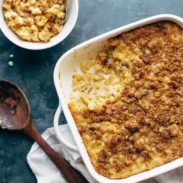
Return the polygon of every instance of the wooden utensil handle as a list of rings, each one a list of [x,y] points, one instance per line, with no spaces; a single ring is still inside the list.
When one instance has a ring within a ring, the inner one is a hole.
[[[31,122],[30,125],[29,125],[24,129],[25,133],[35,140],[40,146],[52,161],[60,171],[61,173],[66,179],[69,183],[88,183],[88,181],[77,171],[64,159],[47,144],[47,143],[38,132],[35,127]]]

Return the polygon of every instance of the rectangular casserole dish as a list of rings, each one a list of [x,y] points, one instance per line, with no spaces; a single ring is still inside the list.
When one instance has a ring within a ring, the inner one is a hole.
[[[62,107],[67,121],[74,139],[77,145],[78,150],[88,170],[94,179],[99,182],[110,183],[125,183],[129,182],[131,183],[141,181],[158,175],[179,167],[183,165],[183,158],[180,158],[171,162],[155,168],[123,179],[119,179],[113,180],[109,179],[98,174],[94,169],[82,140],[75,123],[72,115],[69,109],[68,104],[70,96],[70,93],[72,89],[72,77],[75,71],[78,70],[82,61],[96,56],[99,51],[104,47],[107,42],[106,40],[120,34],[134,29],[145,25],[161,21],[171,21],[176,23],[183,28],[183,19],[179,17],[172,15],[158,15],[145,19],[141,20],[123,27],[119,28],[87,41],[77,46],[70,50],[61,57],[56,65],[54,72],[54,79],[55,85],[59,98],[60,103]],[[57,137],[61,138],[58,131],[55,125]],[[58,117],[58,111],[56,115]],[[60,108],[57,110],[61,110]],[[63,140],[59,139],[61,141]]]

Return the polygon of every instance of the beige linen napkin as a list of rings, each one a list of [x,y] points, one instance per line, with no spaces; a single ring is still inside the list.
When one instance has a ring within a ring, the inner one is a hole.
[[[52,163],[49,159],[36,143],[34,143],[29,153],[28,152],[27,160],[29,165],[36,177],[38,183],[66,183],[66,182],[57,169]],[[90,175],[83,164],[80,156],[79,153],[74,152],[65,147],[64,145],[59,143],[55,136],[54,129],[52,128],[48,128],[42,135],[43,137],[52,147],[54,149],[62,155],[71,165],[85,176],[90,183],[97,183]],[[183,183],[183,168],[180,168],[175,170],[156,177],[154,178],[160,183]],[[72,136],[67,125],[61,125],[60,128],[61,133],[71,142],[74,143]],[[142,182],[145,183],[150,183],[150,181],[149,180]]]

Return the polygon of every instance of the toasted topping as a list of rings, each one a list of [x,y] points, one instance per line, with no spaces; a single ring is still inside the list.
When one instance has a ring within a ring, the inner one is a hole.
[[[96,170],[101,174],[112,179],[124,178],[143,171],[148,170],[183,156],[183,58],[183,29],[173,23],[167,22],[162,22],[145,26],[118,36],[109,40],[108,47],[98,54],[97,58],[84,63],[80,66],[83,73],[74,74],[73,79],[73,90],[69,105],[92,162]]]

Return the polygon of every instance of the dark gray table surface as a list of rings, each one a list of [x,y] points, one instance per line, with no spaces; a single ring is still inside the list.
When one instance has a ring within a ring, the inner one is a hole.
[[[46,128],[51,127],[55,111],[58,104],[58,100],[53,81],[53,72],[55,64],[61,55],[71,48],[80,43],[93,37],[101,34],[105,32],[140,19],[150,16],[163,13],[171,13],[183,17],[183,0],[79,0],[79,5],[80,7],[78,21],[72,33],[61,43],[53,48],[41,51],[31,51],[20,48],[16,46],[6,39],[0,31],[0,79],[9,80],[18,84],[26,93],[30,101],[32,108],[33,118],[39,131],[43,132]],[[0,183],[36,183],[36,179],[29,168],[26,161],[26,156],[29,151],[33,141],[24,135],[14,132],[8,132],[4,130],[0,130]],[[14,61],[14,66],[12,67],[8,65],[9,60]],[[13,59],[8,58],[10,54],[14,55]],[[65,122],[63,115],[60,121]]]

